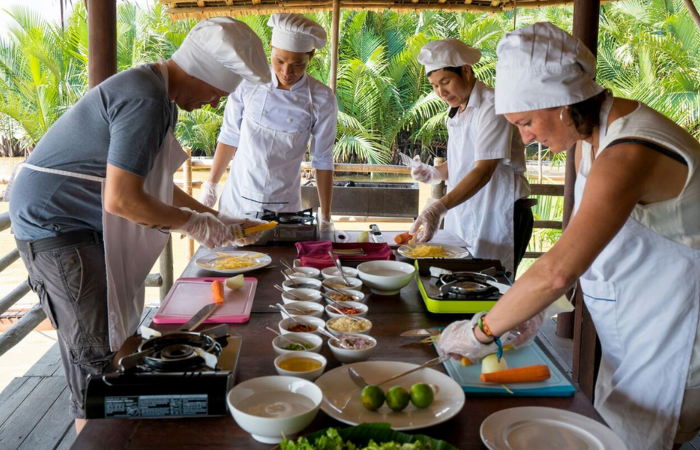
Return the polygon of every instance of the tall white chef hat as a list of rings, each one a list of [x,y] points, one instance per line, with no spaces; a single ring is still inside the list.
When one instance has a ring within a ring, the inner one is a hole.
[[[448,67],[458,67],[475,64],[481,59],[481,52],[459,40],[451,38],[429,42],[422,47],[417,59],[425,68],[426,73],[441,69]]]
[[[315,49],[319,49],[324,47],[327,41],[327,34],[323,28],[316,22],[301,15],[292,13],[278,13],[271,15],[267,24],[273,28],[271,43],[272,46],[283,50],[302,53],[307,53]]]
[[[498,60],[496,70],[495,95],[495,109],[497,114],[502,114],[529,111],[574,104],[592,97],[602,92],[603,88],[594,81],[595,77],[596,59],[587,47],[580,41],[551,23],[541,22],[520,29],[508,34],[502,38],[497,47]]]
[[[234,91],[243,79],[259,84],[270,83],[270,74],[268,62],[260,39],[249,26],[240,21],[224,17],[217,17],[200,22],[191,29],[184,41],[177,51],[172,55],[172,59],[188,74],[197,78],[219,89],[230,93]]]

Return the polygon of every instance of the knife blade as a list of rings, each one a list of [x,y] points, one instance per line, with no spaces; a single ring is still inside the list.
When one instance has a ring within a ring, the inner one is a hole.
[[[405,337],[418,337],[435,336],[440,334],[442,330],[436,329],[427,329],[417,329],[409,330],[400,334],[400,336]]]
[[[378,243],[382,243],[386,242],[379,228],[376,224],[371,224],[370,227],[371,230],[370,235],[373,242]]]
[[[198,327],[204,321],[217,309],[219,305],[215,303],[211,303],[204,306],[181,327],[180,326],[179,330],[191,331]]]

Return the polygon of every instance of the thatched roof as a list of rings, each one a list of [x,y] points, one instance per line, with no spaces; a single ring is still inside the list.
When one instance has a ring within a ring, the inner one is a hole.
[[[287,12],[304,13],[324,11],[331,11],[333,7],[333,0],[159,0],[161,4],[168,5],[166,9],[173,20],[180,20],[188,18],[202,19],[219,16],[240,16],[254,14],[270,14],[278,12]],[[340,9],[380,11],[391,10],[399,12],[418,12],[424,10],[441,10],[453,12],[463,12],[468,11],[497,13],[515,8],[531,8],[572,4],[574,0],[410,0],[340,0]]]

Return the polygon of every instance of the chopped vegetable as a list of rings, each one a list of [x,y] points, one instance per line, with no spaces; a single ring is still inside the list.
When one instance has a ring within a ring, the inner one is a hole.
[[[285,350],[298,351],[310,350],[309,349],[313,348],[313,345],[306,343],[293,343],[288,345],[285,347],[281,347]]]
[[[360,243],[370,242],[369,233],[368,231],[363,231],[358,235],[357,242]]]
[[[242,274],[226,279],[225,283],[228,288],[232,290],[237,290],[241,289],[244,285],[244,277]]]
[[[246,253],[240,256],[231,256],[225,253],[217,253],[220,257],[213,260],[208,264],[211,268],[218,270],[233,270],[253,267],[261,264],[260,258],[264,255],[258,253],[250,255]]]
[[[408,257],[417,258],[441,258],[453,256],[452,254],[444,249],[444,247],[437,245],[429,245],[419,244],[409,250],[406,254]]]
[[[489,373],[481,373],[481,381],[493,383],[511,383],[534,382],[550,379],[551,375],[548,365],[533,365],[524,367],[516,368]]]
[[[303,324],[296,323],[288,327],[288,330],[292,332],[314,332],[317,328]]]
[[[310,442],[306,437],[299,437],[296,441],[284,439],[280,444],[281,450],[427,450],[434,447],[428,443],[424,443],[419,441],[408,443],[401,443],[394,441],[386,441],[379,443],[372,439],[365,445],[358,445],[349,440],[345,440],[340,437],[337,430],[333,428],[329,428],[324,435],[317,437]]]
[[[492,354],[487,356],[482,360],[482,364],[481,373],[483,374],[501,371],[507,370],[508,366],[505,358],[503,356],[499,361],[496,354]]]
[[[212,289],[214,301],[217,304],[223,304],[224,302],[224,287],[222,282],[218,280],[214,280],[212,284]]]
[[[473,364],[467,357],[463,357],[460,362],[462,366],[469,366]],[[515,347],[511,344],[508,344],[503,346],[503,351],[511,350]]]
[[[399,234],[394,237],[395,242],[400,245],[408,243],[412,238],[413,240],[413,236],[407,232],[404,232]]]

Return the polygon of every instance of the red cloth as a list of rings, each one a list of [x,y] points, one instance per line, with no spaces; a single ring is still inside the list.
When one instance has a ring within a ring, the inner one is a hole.
[[[356,261],[360,262],[374,260],[393,260],[395,257],[393,252],[387,243],[336,243],[329,241],[307,241],[296,243],[298,254],[303,267],[313,267],[321,270],[335,265],[328,252],[332,250],[351,249],[361,248],[365,251],[365,255],[336,255],[341,261]]]

